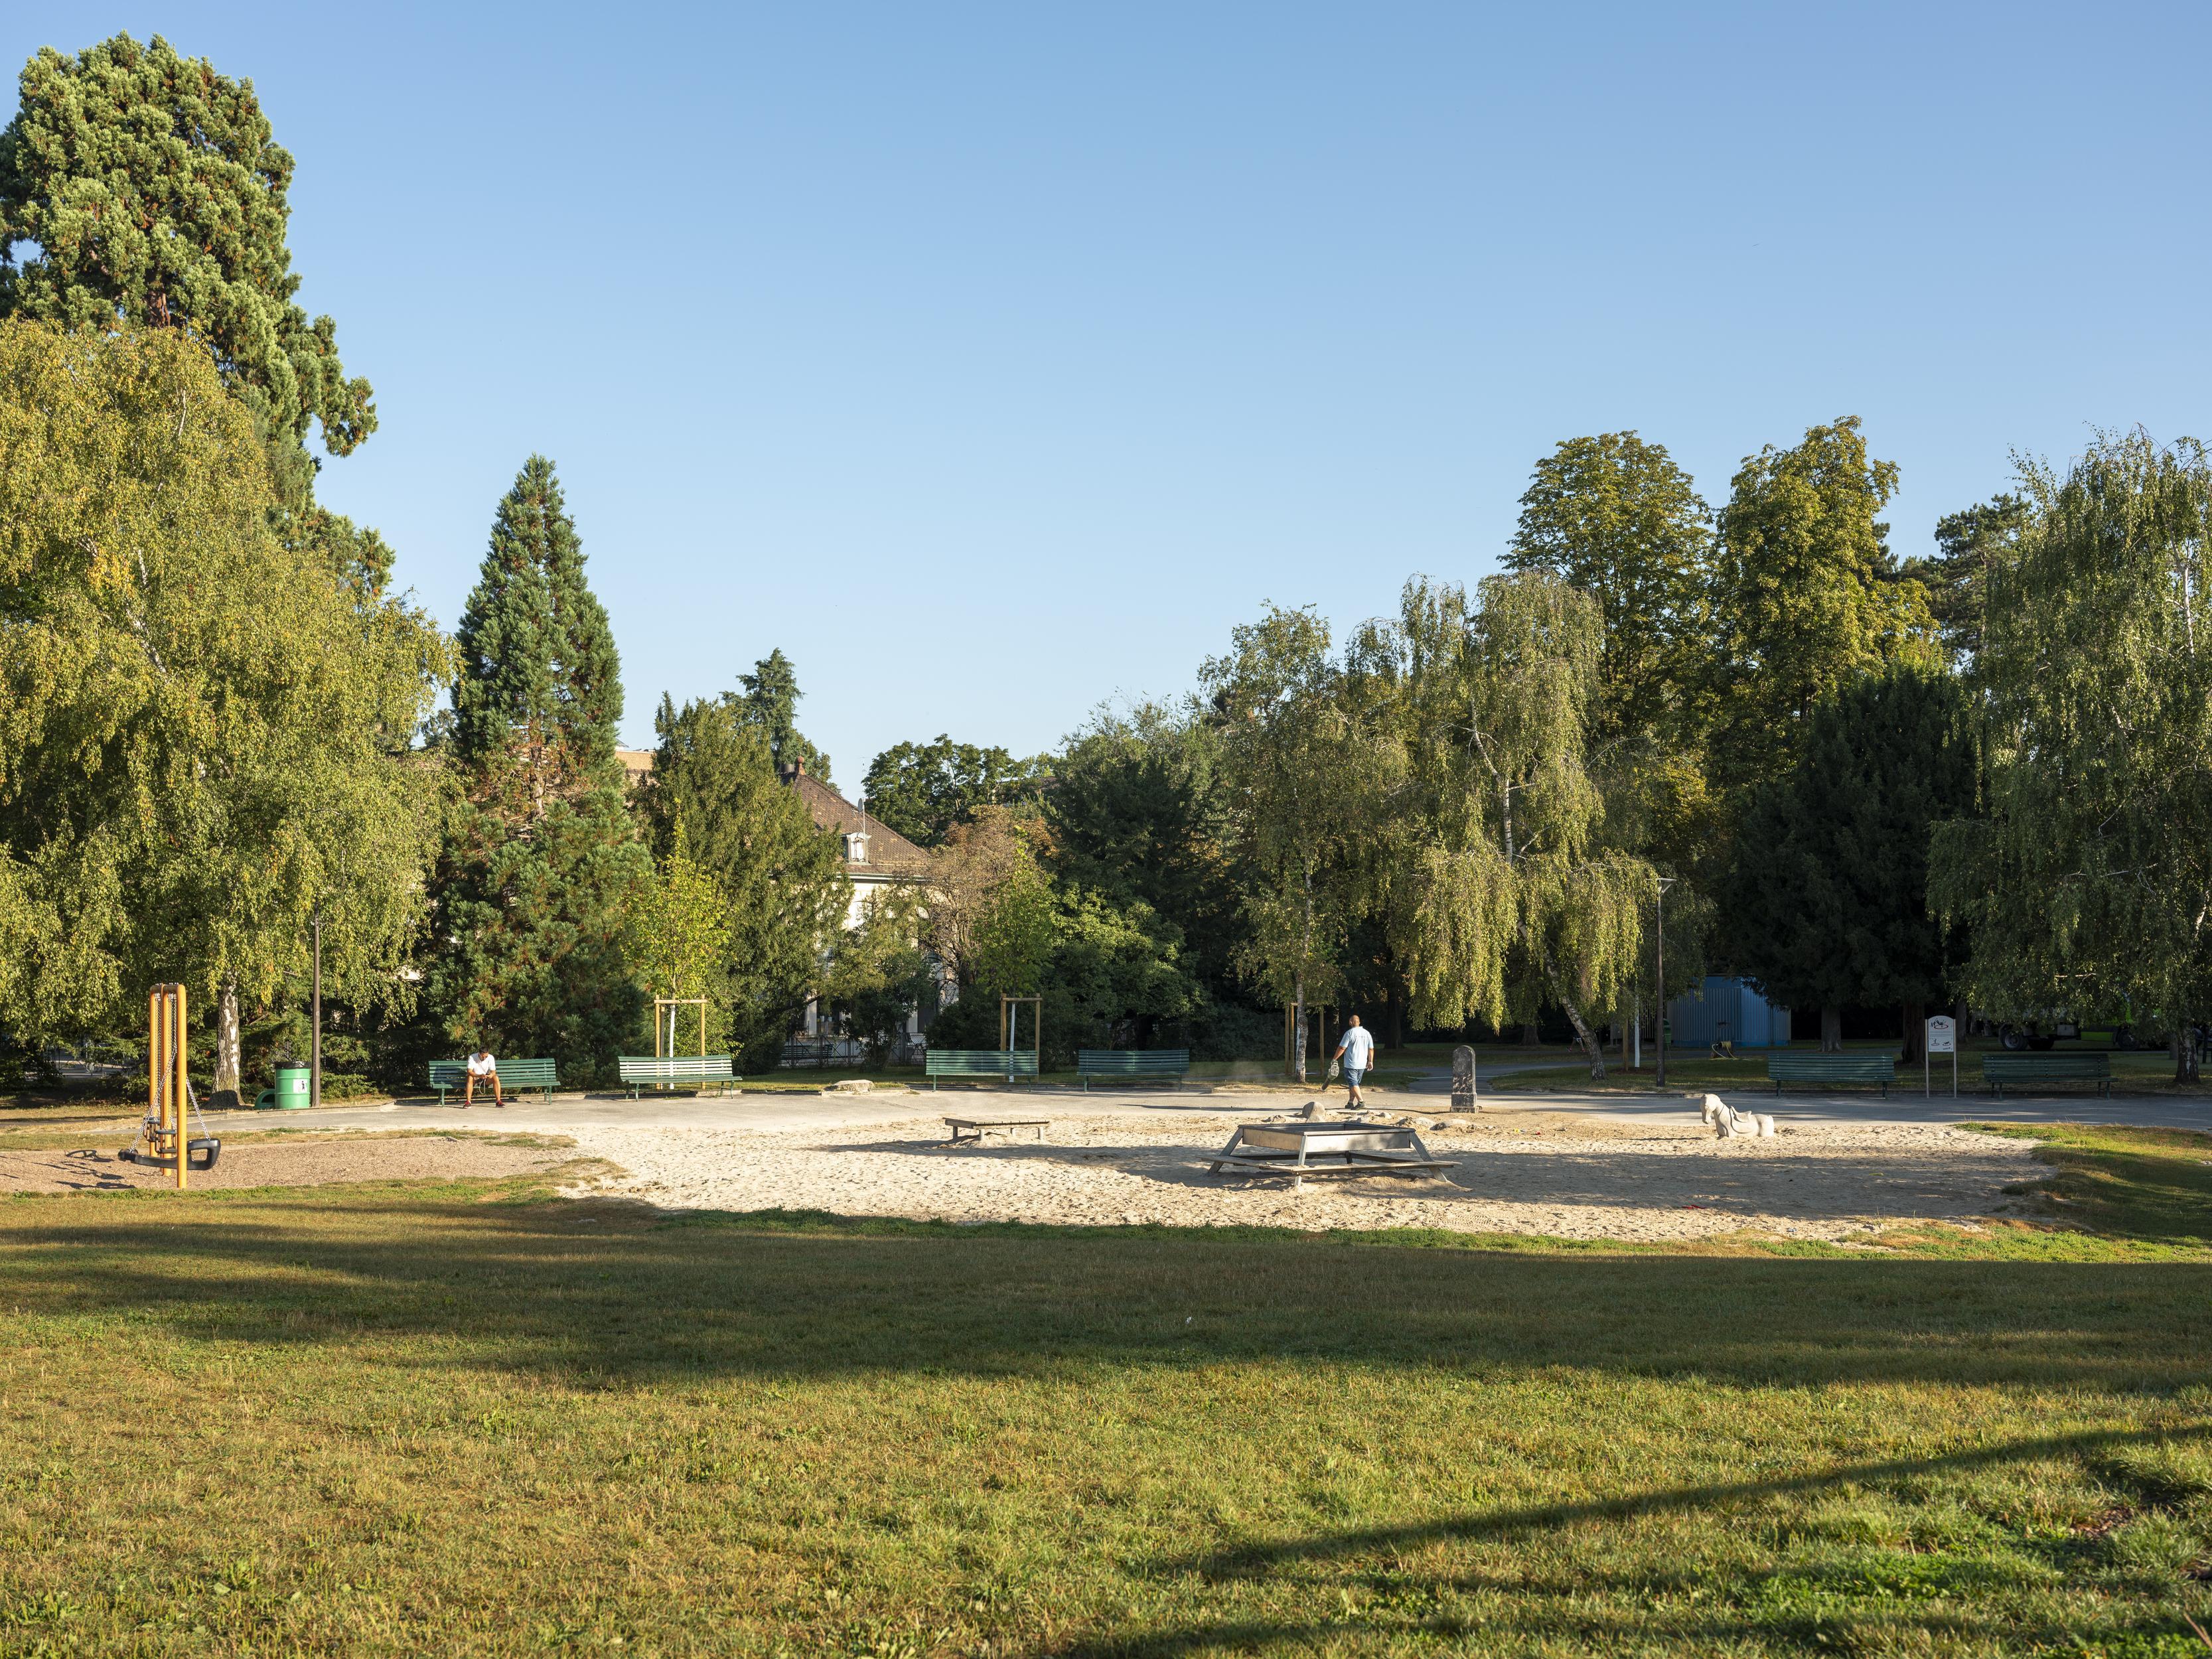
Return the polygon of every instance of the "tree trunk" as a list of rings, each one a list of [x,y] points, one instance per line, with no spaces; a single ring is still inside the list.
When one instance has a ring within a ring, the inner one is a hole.
[[[1293,1074],[1296,1081],[1302,1085],[1306,1081],[1307,1021],[1304,975],[1301,972],[1297,978],[1294,988]]]
[[[1555,978],[1553,983],[1554,995],[1569,1019],[1577,1042],[1590,1062],[1590,1076],[1593,1080],[1602,1080],[1607,1074],[1601,1045],[1595,1033],[1588,1026],[1573,1001],[1565,994]]]
[[[2193,1085],[2200,1081],[2200,1058],[2193,1023],[2186,1020],[2176,1020],[2170,1038],[2170,1048],[2174,1060],[2174,1081]]]
[[[1820,1011],[1820,1052],[1826,1054],[1842,1052],[1841,1008],[1834,1005],[1823,1005]]]
[[[1522,1025],[1520,1041],[1522,1046],[1534,1048],[1540,1044],[1540,1036],[1537,1024],[1532,1021]]]
[[[1902,1006],[1903,1025],[1903,1048],[1900,1059],[1905,1062],[1923,1059],[1925,1037],[1925,1006],[1917,1002],[1907,1002]]]
[[[222,982],[218,1002],[215,1069],[210,1106],[234,1109],[240,1104],[240,1024],[235,980],[227,979]]]

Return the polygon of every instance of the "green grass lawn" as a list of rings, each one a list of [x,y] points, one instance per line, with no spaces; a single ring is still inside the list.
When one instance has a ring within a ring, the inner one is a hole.
[[[946,1655],[1509,1654],[2185,1655],[2209,1652],[2185,1620],[2212,1628],[2212,1139],[2179,1132],[2060,1132],[2045,1136],[2052,1224],[1897,1237],[1872,1249],[1741,1243],[1669,1252],[1417,1235],[961,1227],[779,1216],[662,1218],[623,1204],[557,1202],[519,1182],[0,1200],[0,1652]]]
[[[1654,1055],[1647,1048],[1641,1068],[1626,1070],[1608,1050],[1607,1079],[1593,1082],[1585,1060],[1563,1055],[1558,1062],[1484,1081],[1486,1092],[1650,1092],[1656,1090]],[[1764,1050],[1746,1050],[1735,1060],[1716,1060],[1703,1051],[1669,1051],[1667,1064],[1668,1092],[1770,1089]],[[2171,1056],[2162,1050],[2099,1050],[2108,1056],[2114,1091],[2128,1094],[2167,1094],[2196,1097],[2212,1093],[2212,1085],[2174,1084]],[[1979,1060],[1983,1052],[1996,1052],[1995,1044],[1977,1042],[1958,1055],[1957,1084],[1961,1095],[1984,1093]],[[1923,1066],[1899,1063],[1893,1091],[1918,1095],[1923,1086]],[[1932,1081],[1936,1093],[1948,1095],[1952,1080],[1948,1057],[1933,1056]],[[1848,1042],[1846,1051],[1897,1054],[1900,1045],[1893,1041]],[[2063,1083],[2037,1085],[2035,1092],[2055,1095],[2077,1091],[2094,1098],[2094,1085]],[[1836,1093],[1878,1092],[1867,1085],[1839,1085]],[[1500,1048],[1492,1054],[1496,1060],[1516,1057],[1518,1052]],[[2056,1051],[2061,1054],[2083,1051],[2070,1043]],[[1810,1045],[1800,1043],[1796,1051],[1808,1053]]]

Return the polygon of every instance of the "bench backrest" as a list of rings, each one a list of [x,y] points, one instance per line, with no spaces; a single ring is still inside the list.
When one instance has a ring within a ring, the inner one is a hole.
[[[557,1087],[556,1062],[552,1057],[495,1059],[495,1067],[503,1086]],[[428,1076],[431,1086],[459,1086],[466,1079],[467,1065],[465,1059],[429,1061]]]
[[[1892,1055],[1867,1055],[1810,1054],[1801,1055],[1771,1055],[1766,1061],[1769,1077],[1842,1078],[1872,1078],[1886,1079],[1894,1077],[1895,1057]]]
[[[2109,1056],[2100,1053],[2079,1053],[2062,1054],[2033,1053],[2026,1054],[1989,1054],[1981,1057],[1984,1076],[2035,1078],[2087,1078],[2103,1079],[2110,1075]]]
[[[1188,1049],[1130,1050],[1083,1049],[1079,1051],[1079,1070],[1082,1074],[1107,1076],[1133,1076],[1187,1073],[1191,1064]]]
[[[728,1055],[699,1056],[618,1056],[618,1073],[623,1081],[718,1079],[732,1078],[732,1058]]]
[[[926,1054],[926,1074],[932,1076],[1006,1076],[1036,1078],[1038,1073],[1036,1051],[929,1049]]]

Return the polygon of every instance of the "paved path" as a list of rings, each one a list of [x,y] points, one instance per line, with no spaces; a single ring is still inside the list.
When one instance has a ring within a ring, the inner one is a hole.
[[[1135,1122],[1164,1113],[1219,1116],[1225,1121],[1294,1111],[1310,1097],[1331,1109],[1342,1100],[1341,1085],[1313,1088],[1310,1094],[1082,1091],[1049,1087],[836,1095],[761,1091],[719,1097],[629,1099],[614,1095],[556,1095],[549,1103],[534,1096],[499,1109],[422,1101],[333,1106],[313,1111],[210,1113],[208,1121],[219,1133],[282,1128],[444,1128],[573,1134],[597,1127],[743,1129],[787,1133],[829,1132],[952,1114],[985,1117],[1127,1118]],[[1769,1089],[1723,1091],[1729,1104],[1771,1113],[1783,1121],[1928,1123],[1982,1121],[2157,1125],[2212,1129],[2212,1102],[2167,1097],[2121,1097],[2105,1101],[2087,1094],[1996,1100],[1985,1095],[1923,1097],[1895,1089],[1887,1100],[1876,1094],[1789,1095],[1778,1100]],[[1617,1118],[1680,1121],[1695,1111],[1695,1097],[1559,1093],[1484,1096],[1486,1112],[1585,1112]],[[1371,1109],[1382,1113],[1435,1111],[1436,1093],[1417,1089],[1369,1091]]]

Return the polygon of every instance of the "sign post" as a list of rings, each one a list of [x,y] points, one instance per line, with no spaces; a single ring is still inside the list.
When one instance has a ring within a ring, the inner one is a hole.
[[[1931,1054],[1939,1052],[1951,1055],[1952,1095],[1957,1097],[1957,1055],[1954,1020],[1951,1017],[1940,1015],[1929,1018],[1926,1022],[1923,1050],[1923,1096],[1931,1093]]]

